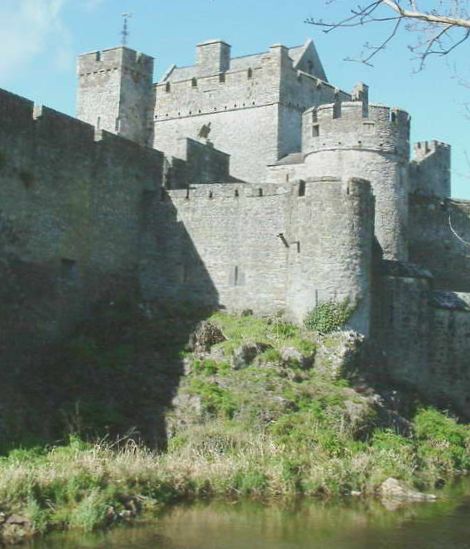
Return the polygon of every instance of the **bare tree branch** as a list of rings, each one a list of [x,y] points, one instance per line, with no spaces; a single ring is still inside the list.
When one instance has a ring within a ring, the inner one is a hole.
[[[317,26],[322,27],[324,32],[328,33],[341,28],[349,28],[375,24],[380,24],[388,26],[384,39],[376,45],[364,44],[368,52],[361,55],[359,59],[349,59],[371,65],[370,61],[381,51],[386,48],[402,27],[413,34],[415,42],[408,46],[419,60],[419,69],[423,68],[426,61],[432,55],[444,56],[449,54],[464,42],[470,38],[469,0],[433,0],[434,8],[420,9],[421,0],[375,0],[367,4],[360,4],[350,9],[349,15],[336,21],[326,22],[320,19],[308,18],[305,22]],[[327,0],[326,4],[332,4],[337,0]]]

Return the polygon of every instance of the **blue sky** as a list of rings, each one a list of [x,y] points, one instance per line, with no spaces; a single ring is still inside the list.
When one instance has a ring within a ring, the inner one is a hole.
[[[66,113],[74,115],[76,86],[75,59],[79,53],[119,45],[122,11],[132,11],[129,46],[156,57],[156,79],[172,64],[184,65],[193,64],[196,43],[211,38],[222,38],[232,44],[232,55],[242,55],[266,50],[274,42],[291,46],[300,44],[310,37],[314,39],[330,81],[342,89],[351,90],[356,82],[363,81],[370,85],[371,101],[403,108],[412,114],[412,140],[436,139],[450,143],[453,148],[453,196],[470,199],[470,165],[465,152],[470,156],[470,116],[466,118],[465,104],[470,103],[469,42],[463,44],[450,58],[433,58],[425,70],[418,73],[407,46],[411,36],[404,31],[375,61],[375,67],[344,61],[345,57],[359,55],[365,41],[373,42],[380,39],[381,27],[367,27],[324,34],[321,29],[305,24],[304,20],[310,16],[333,19],[357,3],[349,0],[339,0],[326,6],[323,0],[170,0],[0,0],[0,42],[3,48],[0,63],[0,86]],[[468,88],[459,83],[457,75],[467,80]]]

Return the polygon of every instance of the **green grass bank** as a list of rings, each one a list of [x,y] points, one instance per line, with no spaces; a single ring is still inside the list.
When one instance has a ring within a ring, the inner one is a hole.
[[[84,442],[77,432],[66,444],[11,450],[0,458],[0,534],[7,540],[55,529],[79,528],[88,531],[156,512],[178,501],[212,497],[233,498],[253,497],[257,498],[374,496],[385,479],[394,477],[420,490],[433,490],[470,469],[470,428],[443,413],[414,401],[407,408],[407,415],[393,408],[389,400],[358,378],[358,342],[353,335],[339,332],[321,336],[314,331],[292,325],[279,318],[265,319],[216,313],[209,318],[209,330],[193,339],[190,350],[180,351],[184,369],[172,402],[165,414],[167,446],[165,451],[155,452],[130,440]]]

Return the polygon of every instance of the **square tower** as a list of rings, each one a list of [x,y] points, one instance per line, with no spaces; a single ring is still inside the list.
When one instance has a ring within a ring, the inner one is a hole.
[[[148,124],[151,117],[153,93],[152,86],[154,59],[150,57],[137,52],[126,47],[119,47],[111,49],[84,54],[78,58],[78,73],[79,81],[77,103],[77,118],[93,125],[98,129],[102,129],[122,136],[143,145],[151,144],[151,129]]]

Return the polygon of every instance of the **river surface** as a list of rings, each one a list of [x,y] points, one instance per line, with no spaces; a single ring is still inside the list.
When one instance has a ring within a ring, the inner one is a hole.
[[[377,502],[365,502],[354,499],[340,503],[327,503],[309,500],[299,501],[293,504],[267,504],[244,502],[231,504],[218,502],[193,504],[174,508],[153,521],[131,527],[120,527],[108,532],[89,535],[77,534],[53,535],[28,545],[30,549],[201,549],[376,549],[384,548],[401,549],[470,549],[470,482],[466,481],[439,494],[438,502],[406,505],[397,509],[388,508]]]

